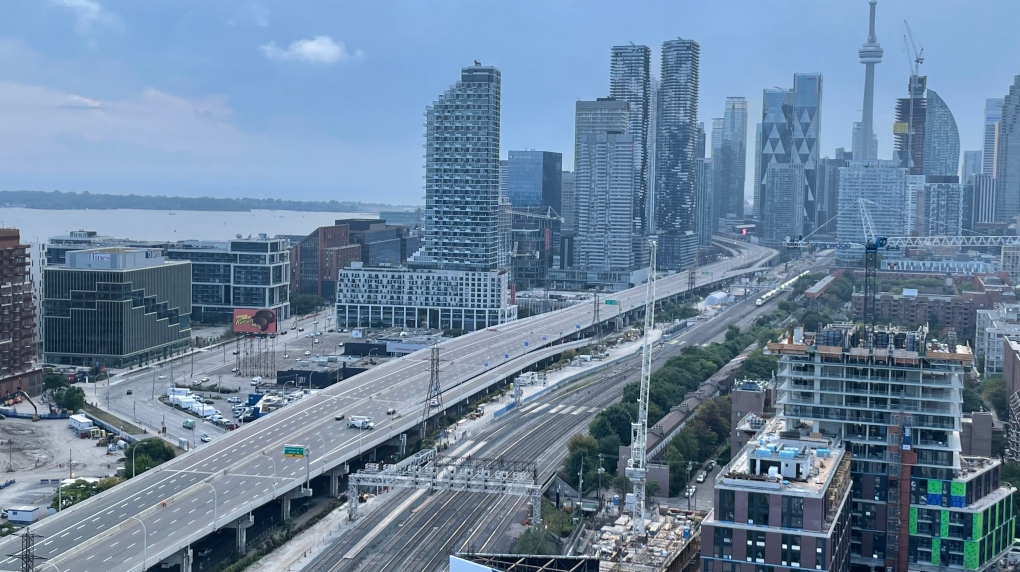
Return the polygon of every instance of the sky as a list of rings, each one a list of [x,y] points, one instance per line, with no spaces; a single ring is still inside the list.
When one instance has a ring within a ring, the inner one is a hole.
[[[0,9],[0,188],[151,194],[272,197],[311,200],[360,200],[414,205],[423,202],[424,108],[459,78],[459,69],[475,60],[502,69],[501,151],[531,149],[563,152],[565,167],[573,164],[573,102],[607,95],[610,47],[631,42],[651,46],[656,76],[661,42],[678,37],[697,40],[701,47],[699,116],[707,125],[722,113],[725,96],[746,96],[749,102],[748,171],[753,170],[754,123],[760,118],[762,88],[791,87],[794,72],[823,73],[821,154],[831,156],[837,147],[850,147],[852,123],[860,119],[864,71],[856,52],[866,38],[868,6],[866,0],[676,0],[619,2],[603,0],[526,0],[511,3],[470,0],[302,1],[178,0],[4,0]],[[1015,0],[880,0],[877,35],[886,53],[876,72],[875,121],[880,158],[891,157],[894,99],[905,94],[910,68],[904,40],[906,18],[925,57],[921,70],[956,115],[963,151],[982,148],[984,98],[1004,96],[1020,70],[1020,38],[1014,34],[1020,6]]]

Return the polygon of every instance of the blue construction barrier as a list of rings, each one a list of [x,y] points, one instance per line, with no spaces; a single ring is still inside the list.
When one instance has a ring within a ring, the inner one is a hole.
[[[15,481],[16,480],[12,479],[0,484],[0,490],[4,489],[16,483],[15,482]]]

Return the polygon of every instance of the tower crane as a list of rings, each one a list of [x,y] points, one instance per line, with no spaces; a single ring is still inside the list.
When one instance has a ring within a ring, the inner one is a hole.
[[[637,537],[643,537],[645,533],[645,493],[647,473],[646,451],[648,427],[648,408],[652,355],[651,333],[654,325],[655,277],[657,242],[653,239],[650,243],[650,269],[646,289],[644,324],[644,336],[642,352],[641,371],[638,407],[638,420],[632,424],[631,456],[625,470],[625,476],[633,481],[635,502],[635,508],[632,520],[632,532]]]

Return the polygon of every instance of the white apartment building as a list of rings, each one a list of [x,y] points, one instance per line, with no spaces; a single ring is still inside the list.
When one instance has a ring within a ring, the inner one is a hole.
[[[975,354],[978,359],[984,359],[984,375],[990,375],[1003,374],[1004,344],[1003,339],[1007,336],[1020,336],[1020,304],[997,304],[995,309],[977,310],[975,342]]]
[[[472,331],[516,320],[518,308],[509,299],[509,274],[506,270],[490,271],[474,271],[364,268],[359,262],[339,272],[337,299],[337,322],[342,327],[372,327],[453,328]]]

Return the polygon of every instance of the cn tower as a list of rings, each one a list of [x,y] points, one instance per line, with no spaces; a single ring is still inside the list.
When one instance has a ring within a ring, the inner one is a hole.
[[[876,8],[877,0],[870,0],[869,33],[867,40],[858,51],[860,63],[866,66],[865,84],[862,121],[861,145],[864,155],[859,159],[866,159],[871,157],[872,150],[873,122],[873,108],[875,65],[882,62],[883,50],[877,40],[875,32]]]

